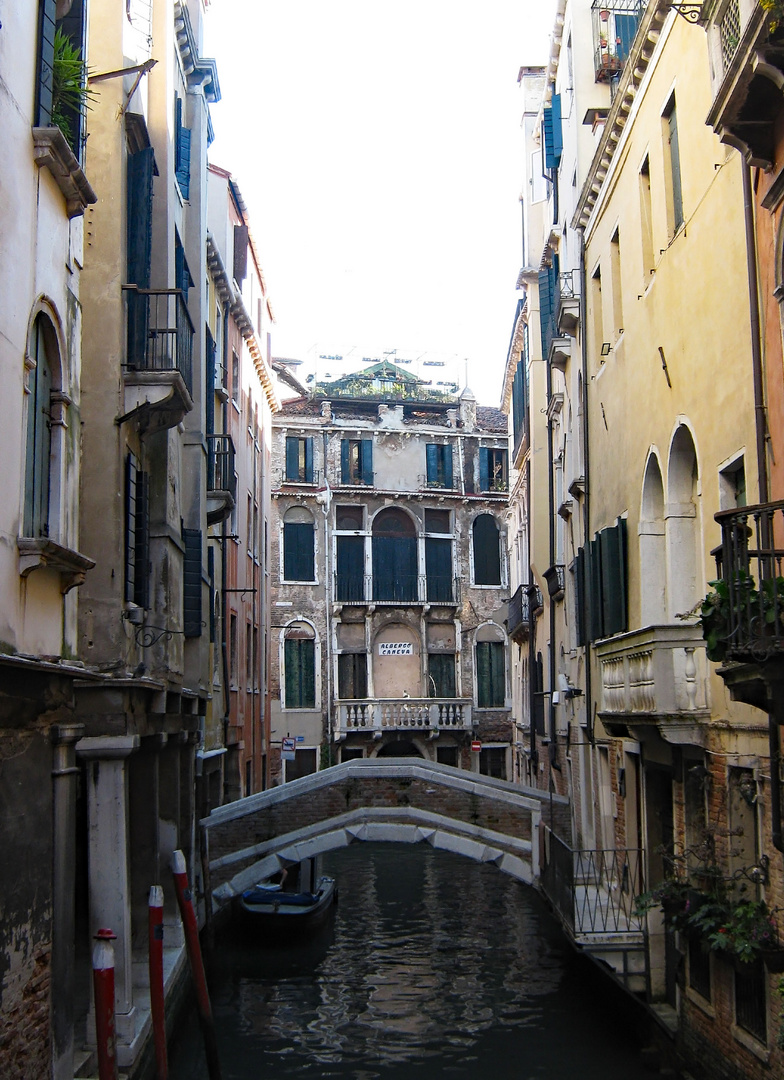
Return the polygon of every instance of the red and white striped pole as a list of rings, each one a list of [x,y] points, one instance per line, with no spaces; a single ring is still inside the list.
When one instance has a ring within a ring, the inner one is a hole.
[[[157,1080],[168,1080],[168,1067],[165,1017],[163,963],[163,909],[164,897],[162,887],[155,885],[150,888],[149,901],[149,969],[152,1019],[154,1042]]]
[[[185,858],[181,850],[175,850],[172,854],[171,865],[180,912],[184,927],[187,951],[196,989],[200,1023],[205,1044],[205,1052],[208,1068],[209,1080],[221,1080],[221,1075],[214,1021],[210,1002],[202,956],[197,921],[187,874]]]
[[[92,959],[99,1080],[118,1080],[115,1026],[115,986],[114,951],[111,942],[117,938],[111,929],[99,929],[94,936],[95,943]]]

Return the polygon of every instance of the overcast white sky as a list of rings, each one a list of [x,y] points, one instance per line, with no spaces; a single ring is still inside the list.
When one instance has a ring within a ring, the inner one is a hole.
[[[210,160],[233,172],[248,205],[276,317],[272,353],[318,364],[318,376],[341,374],[348,366],[317,360],[319,354],[375,357],[396,349],[398,356],[458,361],[461,383],[468,357],[468,381],[481,403],[497,405],[516,301],[515,282],[521,263],[521,92],[516,79],[520,65],[545,62],[554,0],[395,0],[213,0],[206,23],[205,54],[216,57],[223,100],[211,110],[216,134]]]

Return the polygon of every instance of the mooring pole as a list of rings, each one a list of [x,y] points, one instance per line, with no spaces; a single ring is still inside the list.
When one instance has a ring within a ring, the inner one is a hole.
[[[150,888],[149,903],[149,966],[151,1010],[154,1040],[157,1080],[168,1080],[168,1067],[165,1016],[163,959],[163,910],[164,898],[162,886],[155,885]]]
[[[222,1080],[218,1055],[216,1035],[200,944],[197,921],[188,880],[184,853],[178,849],[172,853],[171,863],[178,903],[185,931],[186,946],[196,989],[199,1018],[205,1045],[205,1052],[208,1066],[209,1080]]]
[[[95,943],[92,959],[98,1067],[99,1080],[118,1080],[115,1023],[115,985],[114,952],[111,943],[117,937],[111,929],[99,929],[94,937]]]

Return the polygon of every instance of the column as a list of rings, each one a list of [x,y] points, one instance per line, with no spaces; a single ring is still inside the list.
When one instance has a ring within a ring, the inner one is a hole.
[[[79,770],[76,764],[75,745],[84,733],[83,724],[62,724],[52,726],[51,738],[54,745],[53,760],[53,868],[51,990],[52,1012],[52,1080],[73,1080],[74,1024],[75,856],[77,778]]]
[[[93,934],[100,928],[110,928],[117,936],[114,946],[115,956],[115,993],[116,1027],[118,1040],[127,1044],[133,1041],[135,1034],[135,1013],[132,994],[132,934],[128,834],[128,792],[125,760],[141,745],[139,735],[82,738],[76,745],[76,752],[87,760],[89,889],[90,927]]]

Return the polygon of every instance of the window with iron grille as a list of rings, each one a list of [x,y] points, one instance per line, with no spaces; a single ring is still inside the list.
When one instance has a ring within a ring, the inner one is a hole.
[[[761,959],[749,964],[738,965],[734,973],[735,1018],[737,1025],[764,1045],[767,1044],[767,1030],[766,969]]]
[[[303,437],[286,436],[286,480],[292,482],[313,483],[313,437]]]
[[[741,23],[739,0],[730,0],[719,23],[719,34],[722,59],[725,71],[729,65],[734,55],[740,39]]]

